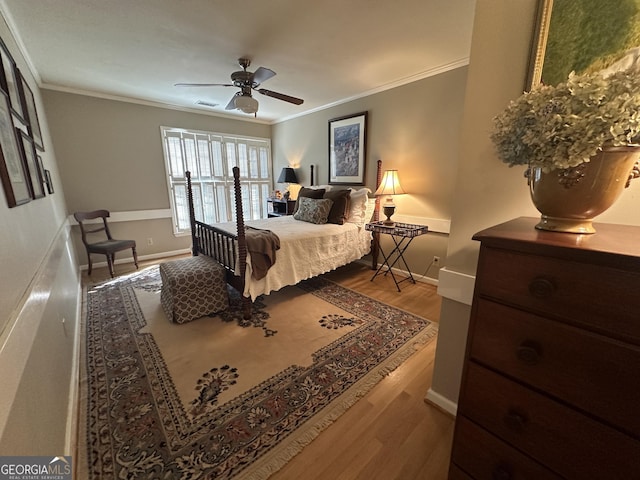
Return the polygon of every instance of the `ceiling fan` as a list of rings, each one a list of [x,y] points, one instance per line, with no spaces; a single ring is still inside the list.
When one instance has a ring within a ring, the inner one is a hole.
[[[267,96],[288,102],[297,105],[301,105],[304,101],[302,99],[262,88],[258,88],[262,83],[276,75],[274,71],[268,68],[260,67],[254,72],[246,71],[252,61],[246,58],[240,58],[238,61],[243,70],[234,72],[231,75],[232,83],[176,83],[175,86],[182,87],[206,87],[215,86],[236,87],[241,89],[235,94],[225,108],[227,110],[231,110],[238,109],[245,113],[256,113],[258,109],[258,101],[252,97],[252,90]]]

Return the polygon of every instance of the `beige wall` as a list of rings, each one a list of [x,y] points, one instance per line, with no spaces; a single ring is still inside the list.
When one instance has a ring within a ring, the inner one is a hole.
[[[457,273],[475,275],[479,246],[472,238],[473,234],[483,229],[519,216],[539,216],[529,198],[528,188],[523,177],[523,167],[510,169],[498,160],[489,138],[493,117],[524,91],[529,63],[529,55],[536,16],[536,0],[481,0],[477,2],[463,122],[460,140],[459,168],[456,181],[452,215],[452,226],[448,249],[447,268]],[[454,407],[458,397],[470,310],[470,306],[445,297],[442,304],[441,321],[433,383],[430,393]],[[640,211],[637,207],[640,191],[640,182],[636,182],[609,211],[599,217],[597,221],[640,225]]]
[[[167,126],[215,132],[238,134],[259,137],[270,137],[271,127],[266,124],[192,113],[146,105],[43,89],[43,99],[49,116],[52,120],[51,133],[59,161],[59,166],[69,212],[105,208],[112,211],[150,210],[169,208],[160,127]]]
[[[65,216],[64,198],[62,193],[56,193],[14,208],[8,208],[4,191],[0,188],[0,261],[2,268],[2,275],[0,275],[0,327],[10,315],[19,302],[42,261]],[[0,35],[12,53],[22,73],[33,91],[36,101],[45,144],[45,152],[40,153],[45,168],[51,171],[55,187],[59,185],[59,177],[52,145],[50,139],[47,118],[35,80],[20,53],[3,19],[0,23]],[[15,126],[22,126],[16,119]]]
[[[475,275],[479,245],[470,239],[474,233],[486,227],[518,216],[536,214],[528,197],[527,185],[521,170],[508,168],[496,158],[489,137],[493,118],[509,101],[523,91],[536,9],[536,0],[514,2],[510,0],[477,2],[463,124],[461,132],[459,168],[456,180],[456,195],[453,202],[452,229],[448,249],[448,269],[465,274]],[[454,405],[457,401],[465,349],[470,306],[444,297],[441,312],[439,337],[433,383],[430,391]]]
[[[55,193],[14,208],[8,208],[1,186],[0,188],[0,451],[4,455],[12,454],[29,455],[71,455],[71,437],[75,417],[69,408],[71,398],[75,397],[77,381],[75,364],[80,300],[79,279],[66,223],[66,208],[54,150],[51,140],[49,126],[50,121],[41,98],[41,92],[6,23],[1,16],[0,21],[0,34],[34,94],[46,151],[40,153],[45,168],[51,172]]]
[[[169,209],[160,131],[161,125],[272,138],[274,170],[276,177],[283,166],[291,164],[298,168],[299,183],[309,184],[309,164],[316,166],[316,183],[327,183],[328,121],[332,118],[364,111],[369,111],[367,153],[367,187],[375,189],[375,161],[382,158],[385,168],[399,168],[403,186],[409,194],[396,199],[398,221],[405,215],[409,220],[432,219],[450,220],[458,149],[457,139],[461,121],[467,68],[460,68],[404,86],[271,126],[262,123],[242,121],[50,90],[42,91],[47,113],[55,120],[51,127],[69,212],[101,208],[114,212]],[[136,239],[140,257],[189,249],[190,236],[174,237],[170,218],[112,223],[114,237]],[[438,268],[427,269],[434,254],[445,262],[448,234],[432,233],[416,239],[407,253],[408,265],[417,274],[437,279]],[[73,237],[81,264],[86,264],[86,258],[75,227]],[[383,236],[383,248],[391,248],[390,239]],[[148,245],[147,238],[153,238],[153,245]],[[131,257],[123,251],[122,258]]]
[[[368,111],[366,186],[375,191],[376,161],[381,158],[385,169],[398,169],[402,186],[408,194],[394,199],[397,208],[395,218],[400,221],[406,216],[415,222],[422,220],[428,224],[430,219],[447,220],[451,219],[459,145],[458,141],[468,68],[463,67],[396,88],[274,125],[273,129],[274,169],[278,173],[283,166],[296,166],[300,183],[309,185],[309,165],[315,165],[316,184],[326,184],[328,180],[328,123],[330,119]],[[445,262],[448,234],[432,233],[416,239],[406,253],[409,266],[414,273],[437,278],[438,268],[427,269],[433,256],[437,255]],[[389,237],[382,236],[383,248],[389,250],[391,243]]]
[[[170,208],[165,171],[160,127],[165,126],[267,138],[271,137],[271,127],[265,123],[231,119],[223,117],[191,113],[172,109],[43,89],[43,99],[49,116],[52,120],[51,133],[59,161],[59,167],[69,215],[76,211],[102,209],[119,212],[165,210]],[[188,249],[192,241],[189,236],[174,237],[171,218],[150,219],[111,223],[113,237],[136,240],[138,256],[143,257]],[[86,256],[76,227],[73,227],[73,239],[79,253],[79,263],[86,265]],[[131,258],[130,252],[122,252],[118,257]],[[97,256],[94,261],[100,262],[105,259]],[[150,237],[154,244],[147,244]]]

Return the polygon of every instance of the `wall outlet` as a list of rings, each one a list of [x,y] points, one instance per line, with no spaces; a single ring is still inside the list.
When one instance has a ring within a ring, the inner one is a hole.
[[[153,245],[153,238],[149,237],[148,239],[147,237],[147,245]]]
[[[434,256],[432,261],[434,266],[439,265],[440,263],[440,257],[438,256]]]

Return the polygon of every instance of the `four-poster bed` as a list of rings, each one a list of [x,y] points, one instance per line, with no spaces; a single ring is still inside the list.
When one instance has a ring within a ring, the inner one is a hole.
[[[190,172],[186,172],[187,178],[187,188],[193,255],[206,255],[214,259],[225,267],[227,282],[241,294],[243,305],[243,316],[248,319],[251,315],[251,303],[258,296],[324,273],[361,258],[368,253],[372,254],[372,269],[377,267],[379,235],[366,230],[364,226],[369,221],[377,221],[379,213],[379,199],[368,198],[369,189],[350,189],[353,200],[350,210],[352,217],[342,224],[325,223],[320,225],[297,220],[292,216],[288,216],[245,222],[243,214],[239,167],[233,167],[236,221],[211,225],[196,220]],[[260,279],[251,261],[251,244],[255,245],[250,237],[256,233],[261,234],[273,232],[278,240],[277,259]],[[376,187],[381,179],[381,160],[377,164]],[[313,185],[313,167],[311,167],[311,182]]]

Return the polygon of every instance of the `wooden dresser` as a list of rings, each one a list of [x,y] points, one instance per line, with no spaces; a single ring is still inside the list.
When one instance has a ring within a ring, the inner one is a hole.
[[[474,237],[481,245],[449,475],[449,479],[572,479],[589,480],[640,479],[640,227],[596,224],[597,234],[577,235],[534,230],[538,219],[520,218],[477,233]]]

